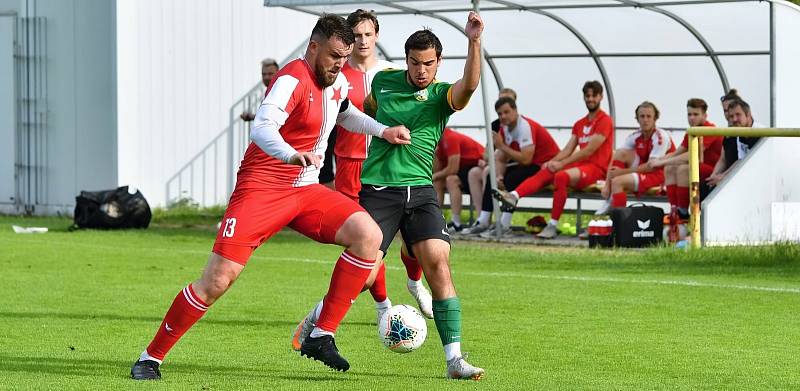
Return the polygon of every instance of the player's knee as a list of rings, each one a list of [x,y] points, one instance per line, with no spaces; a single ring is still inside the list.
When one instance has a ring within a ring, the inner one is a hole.
[[[370,216],[365,213],[357,218],[353,235],[356,241],[360,242],[363,247],[373,247],[377,249],[381,243],[383,238],[380,228]]]
[[[461,181],[457,175],[451,175],[446,177],[446,184],[448,188],[456,187],[460,186]]]

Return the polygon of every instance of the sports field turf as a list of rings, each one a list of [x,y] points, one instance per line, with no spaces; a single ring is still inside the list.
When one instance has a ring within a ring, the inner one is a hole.
[[[353,367],[346,373],[336,373],[291,351],[288,339],[296,323],[324,293],[339,248],[315,244],[292,232],[283,232],[258,251],[237,283],[178,344],[162,367],[162,382],[135,383],[127,377],[132,362],[149,341],[178,290],[198,276],[213,242],[213,229],[156,226],[148,230],[119,232],[89,231],[66,232],[67,220],[0,217],[0,347],[0,389],[325,389],[393,390],[410,389],[796,389],[800,388],[800,246],[787,245],[750,249],[599,251],[455,243],[452,254],[454,277],[463,305],[464,350],[470,353],[470,361],[487,369],[486,378],[478,383],[445,381],[443,355],[433,322],[429,320],[429,338],[420,350],[403,356],[386,350],[376,338],[372,298],[362,294],[337,333],[337,345]],[[405,277],[394,246],[388,261],[389,294],[395,303],[413,303],[404,286]],[[13,224],[51,226],[49,234],[15,235],[9,227]]]

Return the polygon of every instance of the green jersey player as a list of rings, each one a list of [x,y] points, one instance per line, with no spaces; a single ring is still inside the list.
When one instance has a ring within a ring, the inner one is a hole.
[[[431,180],[435,150],[445,126],[453,113],[464,108],[478,85],[481,64],[480,45],[483,22],[477,13],[470,12],[464,32],[469,40],[464,75],[454,85],[434,80],[442,58],[442,44],[433,32],[426,30],[417,31],[406,40],[405,49],[407,70],[389,70],[378,73],[372,81],[372,91],[365,105],[366,112],[374,108],[375,119],[391,126],[403,124],[411,131],[411,144],[394,146],[376,139],[372,142],[361,176],[360,203],[384,231],[381,250],[385,253],[398,230],[403,234],[404,247],[420,264],[433,294],[433,318],[444,348],[448,378],[479,380],[485,371],[466,362],[461,353],[461,306],[450,276],[450,236]]]
[[[365,112],[373,114],[378,121],[390,126],[402,124],[411,131],[411,144],[394,147],[374,137],[363,166],[359,199],[362,206],[381,227],[383,238],[378,259],[383,257],[398,231],[402,232],[405,261],[419,262],[432,291],[434,320],[444,348],[448,378],[478,380],[483,376],[484,370],[467,363],[461,353],[461,307],[450,274],[449,263],[450,239],[432,182],[432,169],[435,150],[449,117],[466,106],[480,81],[481,49],[480,37],[484,27],[483,21],[477,13],[470,11],[465,29],[468,40],[468,51],[463,77],[454,84],[435,81],[436,74],[441,62],[442,44],[431,30],[421,30],[412,34],[405,43],[407,70],[387,70],[379,72],[373,79],[371,92],[364,103]],[[320,309],[319,304],[298,326],[299,333],[308,334]],[[368,284],[374,277],[380,265],[376,263]]]

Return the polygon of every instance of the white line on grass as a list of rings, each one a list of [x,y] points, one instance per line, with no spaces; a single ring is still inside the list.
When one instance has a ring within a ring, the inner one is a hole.
[[[453,274],[457,274],[484,277],[509,277],[589,282],[643,284],[648,285],[666,285],[692,287],[698,287],[784,293],[800,294],[800,288],[784,287],[773,287],[727,284],[720,284],[687,280],[627,279],[608,277],[572,276],[509,272],[461,272],[452,271]],[[94,244],[48,240],[47,245],[62,244],[71,246],[88,247],[96,249],[108,249],[117,252],[125,250],[166,251],[174,253],[180,253],[198,255],[208,255],[211,251],[165,248],[161,247],[133,248],[127,248],[119,246],[110,246]],[[273,257],[261,255],[252,255],[253,259],[309,263],[318,264],[333,264],[334,260],[327,260],[304,258],[282,257]],[[387,269],[396,270],[404,270],[404,268],[396,266],[387,266]],[[14,242],[1,237],[0,241]]]

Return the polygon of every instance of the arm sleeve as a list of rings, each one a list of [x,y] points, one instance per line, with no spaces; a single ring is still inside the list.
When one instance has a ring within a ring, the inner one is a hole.
[[[349,104],[349,101],[345,101],[342,105],[340,112],[337,117],[336,123],[351,132],[370,135],[380,137],[382,137],[383,131],[388,127],[380,123],[365,114],[356,108],[355,105]]]
[[[629,135],[625,140],[623,144],[620,148],[623,149],[631,150],[635,150],[635,141],[636,139],[641,133],[637,131]]]
[[[670,136],[667,132],[660,129],[655,129],[659,134],[658,138],[660,142],[654,144],[649,157],[650,159],[662,157],[666,155],[671,148],[673,144],[672,140]]]
[[[251,129],[250,139],[267,154],[284,162],[288,162],[297,152],[291,145],[286,142],[280,133],[280,128],[284,125],[296,103],[295,97],[300,89],[298,80],[290,75],[283,75],[276,80],[258,110]]]

